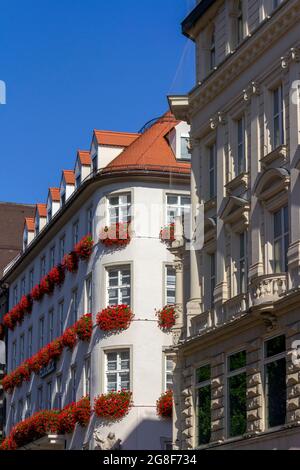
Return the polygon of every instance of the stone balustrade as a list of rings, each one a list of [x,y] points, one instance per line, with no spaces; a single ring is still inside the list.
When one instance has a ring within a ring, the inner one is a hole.
[[[250,287],[250,294],[252,305],[255,306],[267,303],[271,303],[277,301],[281,295],[287,291],[287,276],[286,272],[281,274],[272,274],[260,276],[252,280]]]

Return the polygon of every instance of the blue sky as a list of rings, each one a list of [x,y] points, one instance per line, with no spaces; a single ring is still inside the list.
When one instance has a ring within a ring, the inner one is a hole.
[[[77,149],[89,149],[93,128],[123,131],[137,131],[149,120],[162,114],[167,108],[166,95],[170,93],[184,93],[191,89],[194,83],[194,45],[181,35],[180,24],[194,4],[194,0],[114,0],[0,0],[0,79],[7,83],[7,104],[0,106],[0,152],[1,170],[0,201],[33,203],[46,201],[48,186],[58,186],[62,169],[73,169]]]

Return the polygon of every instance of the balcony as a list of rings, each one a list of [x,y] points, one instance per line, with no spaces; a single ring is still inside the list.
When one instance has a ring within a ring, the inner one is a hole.
[[[229,321],[240,315],[242,313],[246,311],[247,307],[247,294],[242,293],[232,298],[225,302],[224,307],[224,321]]]
[[[215,325],[214,316],[214,311],[212,310],[208,310],[204,312],[191,318],[190,336],[196,336],[202,332],[210,328]]]
[[[280,296],[286,292],[288,283],[287,278],[287,273],[282,273],[278,274],[272,274],[260,276],[252,280],[250,287],[250,291],[251,301],[253,306],[258,306],[275,302],[280,298]]]

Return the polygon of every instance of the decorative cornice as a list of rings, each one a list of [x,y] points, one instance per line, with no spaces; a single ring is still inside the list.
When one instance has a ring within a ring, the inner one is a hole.
[[[193,115],[206,105],[217,96],[241,75],[250,65],[258,60],[258,57],[268,50],[287,31],[295,24],[299,21],[300,11],[300,2],[297,0],[290,0],[280,12],[263,23],[260,26],[253,36],[249,37],[234,54],[228,56],[215,72],[208,77],[204,82],[193,89],[189,95],[190,101],[190,115]]]

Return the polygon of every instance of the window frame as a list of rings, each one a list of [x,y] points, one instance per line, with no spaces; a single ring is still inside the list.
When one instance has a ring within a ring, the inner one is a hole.
[[[110,374],[116,374],[117,378],[117,389],[121,391],[121,379],[120,374],[124,373],[128,374],[129,387],[128,391],[132,391],[132,355],[130,347],[122,346],[123,347],[118,347],[104,348],[103,352],[104,356],[103,370],[104,374],[104,378],[103,383],[104,393],[109,393],[107,376]],[[123,369],[118,367],[118,363],[122,361],[121,360],[120,356],[122,352],[128,352],[129,369]],[[108,354],[117,354],[117,369],[109,371],[108,367]]]
[[[229,397],[230,399],[229,392],[229,378],[246,373],[247,375],[247,350],[245,347],[229,352],[226,356],[225,362],[226,390],[226,397],[225,404],[226,402],[225,411],[225,420],[226,424],[225,425],[226,435],[228,440],[237,439],[243,435],[230,436],[230,404]],[[229,362],[230,357],[245,351],[246,357],[246,364],[244,367],[237,369],[233,371],[230,371]],[[246,389],[246,398],[247,396],[247,387]],[[246,417],[246,425],[247,423],[247,415]]]
[[[279,83],[278,85],[271,90],[272,98],[272,143],[271,147],[273,151],[274,150],[281,146],[285,144],[286,135],[285,124],[285,111],[284,94],[284,90],[283,83]],[[279,142],[276,141],[276,134],[275,129],[276,127],[275,122],[278,118],[278,122]],[[276,105],[275,100],[275,93],[278,92],[278,113],[275,109]]]
[[[92,313],[93,309],[93,276],[91,272],[86,278],[85,281],[85,287],[84,291],[85,293],[85,311],[88,313]]]
[[[186,193],[174,192],[166,192],[165,197],[165,216],[166,224],[169,225],[167,224],[175,223],[176,218],[179,217],[183,217],[184,213],[186,212],[190,213],[191,208],[191,198],[190,194]],[[177,198],[177,203],[175,204],[168,202],[168,198],[173,198]],[[188,205],[182,203],[182,202],[184,198],[188,199],[190,200],[190,204]],[[177,213],[176,214],[173,218],[169,216],[169,211],[173,211],[172,210]],[[188,210],[184,209],[188,208]]]
[[[109,194],[106,198],[107,217],[107,221],[108,227],[117,223],[127,223],[129,224],[132,220],[132,209],[133,205],[132,200],[133,199],[131,190],[118,193],[113,193]],[[118,197],[118,204],[116,205],[111,204],[111,200]],[[122,208],[124,208],[127,207],[126,216],[123,218]],[[117,214],[112,218],[111,212],[113,209],[117,210]],[[126,203],[123,203],[120,201],[122,197],[125,198],[126,196]]]
[[[118,305],[123,304],[124,302],[120,293],[123,288],[129,289],[129,303],[127,303],[131,308],[133,303],[132,300],[132,294],[133,280],[132,267],[131,263],[125,263],[123,264],[110,265],[105,267],[106,274],[105,293],[106,305],[109,306],[116,305],[110,303],[109,296],[109,291],[114,289],[118,291]],[[109,274],[113,271],[118,271],[118,286],[109,286]],[[122,285],[120,282],[120,274],[122,270],[129,271],[130,281],[129,279],[129,284]]]
[[[204,447],[208,445],[210,441],[208,443],[202,444],[199,443],[199,433],[198,418],[199,396],[198,391],[202,388],[209,386],[211,392],[212,388],[212,382],[211,371],[212,367],[209,362],[204,362],[206,363],[201,363],[194,367],[194,405],[195,427],[195,449],[199,448]],[[197,371],[208,366],[210,367],[210,377],[208,380],[201,382],[197,382]],[[212,407],[210,406],[210,422],[212,425]],[[211,405],[211,396],[210,398],[210,405]],[[210,431],[212,435],[212,430],[210,430]],[[210,439],[211,441],[211,436]]]
[[[273,246],[272,244],[273,252],[273,274],[288,273],[288,258],[287,253],[290,242],[290,231],[289,208],[289,204],[283,206],[272,214],[273,222]],[[275,217],[278,213],[280,215],[280,219],[281,231],[279,235],[275,237]],[[276,251],[275,247],[278,242],[280,245],[280,258],[278,261],[275,256]],[[287,215],[288,231],[285,230],[285,210],[287,211]],[[280,270],[278,272],[276,266],[278,262]]]

